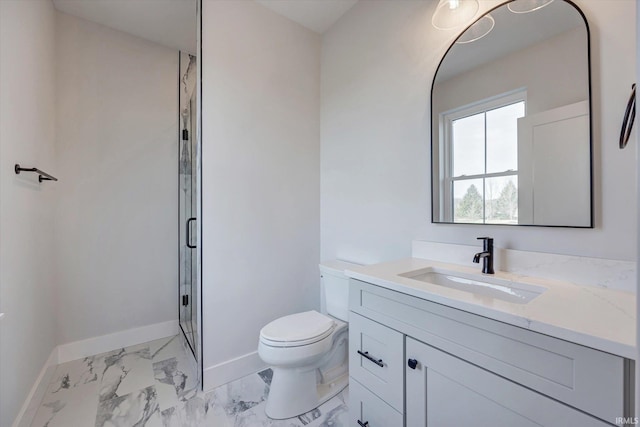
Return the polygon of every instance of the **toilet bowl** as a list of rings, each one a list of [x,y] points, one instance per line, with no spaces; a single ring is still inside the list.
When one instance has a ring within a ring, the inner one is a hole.
[[[315,311],[309,311],[283,317],[265,326],[261,331],[258,351],[261,358],[272,367],[273,375],[265,411],[271,419],[286,419],[300,415],[317,407],[344,389],[348,383],[348,368],[347,347],[348,329],[346,323],[329,317]]]
[[[259,355],[264,362],[271,366],[273,375],[265,409],[266,415],[273,419],[287,419],[309,412],[339,393],[348,385],[348,324],[346,323],[348,310],[348,279],[344,274],[344,269],[356,265],[340,261],[333,261],[319,265],[322,273],[321,287],[323,299],[323,313],[315,311],[308,311],[281,317],[264,326],[260,332],[258,351]]]

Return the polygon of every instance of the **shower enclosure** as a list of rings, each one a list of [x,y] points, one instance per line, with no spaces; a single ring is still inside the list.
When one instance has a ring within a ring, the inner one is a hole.
[[[179,324],[189,347],[200,368],[200,339],[198,325],[200,301],[200,289],[199,270],[200,250],[198,246],[199,212],[199,187],[198,136],[198,107],[197,102],[198,92],[196,86],[197,60],[195,56],[180,51],[179,62],[179,158],[179,217]]]

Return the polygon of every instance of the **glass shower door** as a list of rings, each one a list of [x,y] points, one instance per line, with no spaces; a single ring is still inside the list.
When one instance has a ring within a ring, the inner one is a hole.
[[[197,275],[198,250],[197,245],[198,220],[197,215],[197,183],[196,110],[196,92],[195,88],[196,70],[196,60],[194,56],[181,53],[180,58],[181,77],[180,82],[180,112],[179,191],[179,248],[180,252],[179,267],[179,322],[183,333],[197,361],[199,352],[198,347],[199,343],[197,323],[198,315],[198,293],[199,289]]]

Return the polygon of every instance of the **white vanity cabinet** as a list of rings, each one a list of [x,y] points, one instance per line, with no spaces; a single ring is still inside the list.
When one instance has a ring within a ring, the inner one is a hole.
[[[407,337],[406,344],[407,356],[418,362],[415,369],[406,369],[406,426],[445,426],[506,427],[563,426],[602,427],[609,424],[492,373],[411,338]]]
[[[352,279],[350,283],[350,411],[355,425],[412,427],[461,425],[486,426],[598,426],[615,425],[617,417],[632,417],[632,362],[621,357],[603,352],[374,285]]]

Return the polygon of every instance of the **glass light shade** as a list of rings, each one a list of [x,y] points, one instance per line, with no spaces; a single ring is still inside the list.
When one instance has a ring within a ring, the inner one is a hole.
[[[446,30],[459,27],[469,23],[469,22],[475,15],[478,10],[479,6],[478,0],[441,0],[438,4],[435,12],[432,18],[432,24],[436,29]]]
[[[550,4],[554,0],[516,0],[508,4],[508,8],[511,12],[516,13],[527,13],[535,11]]]
[[[490,33],[494,27],[495,23],[494,19],[489,13],[481,18],[477,21],[471,26],[460,36],[456,42],[456,44],[464,44],[473,42],[480,39]]]

